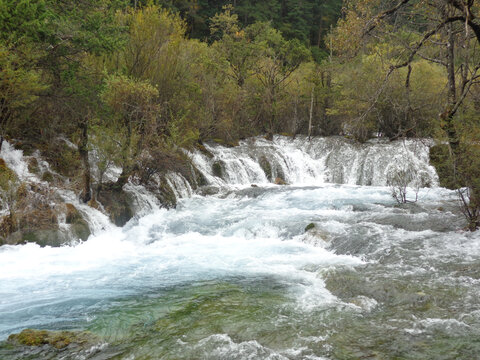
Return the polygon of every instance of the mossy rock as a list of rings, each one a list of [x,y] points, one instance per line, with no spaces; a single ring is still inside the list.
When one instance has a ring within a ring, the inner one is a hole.
[[[27,198],[29,191],[30,191],[28,186],[27,183],[23,182],[24,183],[21,183],[17,189],[16,194],[17,200],[22,200]]]
[[[272,166],[264,154],[263,156],[261,156],[259,160],[259,164],[263,171],[264,171],[265,175],[269,181],[273,181],[273,177]]]
[[[175,193],[167,181],[163,178],[161,183],[159,187],[159,199],[163,206],[170,209],[171,208],[175,208],[177,204],[177,199]]]
[[[305,232],[307,232],[313,229],[315,229],[315,227],[316,227],[314,223],[312,223],[308,224],[305,228]]]
[[[204,186],[208,185],[208,182],[204,175],[192,164],[191,165],[191,174],[188,178],[189,183],[195,188]]]
[[[75,223],[77,221],[83,218],[82,217],[81,215],[74,205],[70,203],[66,203],[65,205],[66,209],[66,223],[69,224]]]
[[[87,205],[93,208],[98,210],[99,208],[100,210],[100,206],[99,203],[95,200],[97,199],[93,198],[87,202]]]
[[[203,154],[209,158],[213,158],[215,156],[209,151],[208,151],[206,147],[202,144],[201,143],[197,143],[195,146],[195,148],[201,152]]]
[[[212,172],[214,176],[221,178],[223,178],[224,172],[223,167],[220,161],[215,161],[212,165]]]
[[[28,171],[34,174],[38,174],[40,172],[39,163],[38,165],[38,160],[34,157],[33,157],[28,160]]]
[[[132,205],[133,201],[130,195],[122,190],[118,190],[113,186],[106,186],[98,195],[98,200],[103,206],[106,212],[108,213],[111,220],[114,224],[118,226],[122,226],[126,224],[134,215],[134,213]]]
[[[71,225],[71,230],[74,236],[79,239],[84,241],[88,239],[91,234],[91,231],[88,225],[89,224],[84,221]]]
[[[41,179],[42,181],[49,182],[49,183],[53,181],[54,179],[54,178],[53,174],[49,171],[45,171],[42,175]]]
[[[277,185],[287,185],[287,184],[284,179],[283,179],[280,177],[276,177],[274,183]]]
[[[71,225],[71,230],[74,236],[82,240],[87,240],[91,233],[90,229],[87,222],[83,218],[79,211],[75,207],[72,203],[66,203],[66,223]]]
[[[22,150],[24,156],[31,156],[37,148],[37,145],[34,144],[30,141],[16,141],[15,144],[14,143],[16,149]],[[8,140],[11,141],[13,140]]]
[[[65,348],[71,344],[84,345],[96,343],[98,340],[92,333],[84,331],[80,332],[66,331],[52,331],[42,330],[26,329],[17,334],[13,334],[8,337],[7,342],[16,346],[31,346],[35,347],[49,345],[57,349],[61,349]]]
[[[216,186],[210,185],[206,185],[208,186],[203,186],[199,191],[198,193],[203,196],[209,196],[216,195],[220,192],[220,188]]]
[[[24,230],[58,230],[58,221],[56,212],[47,204],[41,204],[41,206],[28,211],[24,211],[19,218],[19,227]]]
[[[9,168],[4,160],[5,159],[0,158],[0,189],[6,190],[10,190],[13,183],[17,181],[17,178],[14,172]]]
[[[194,174],[196,175],[197,186],[204,186],[208,185],[208,182],[206,178],[201,172],[197,170],[198,171]]]
[[[22,236],[22,242],[35,243],[43,247],[47,246],[58,247],[64,244],[67,240],[64,235],[59,230],[55,230],[45,230],[25,231],[21,231]]]
[[[7,243],[6,239],[13,233],[18,229],[16,220],[14,215],[9,214],[0,218],[0,234],[4,239],[3,243]]]
[[[43,150],[42,153],[43,156],[51,166],[55,172],[68,177],[72,177],[77,175],[82,167],[81,159],[77,150],[69,146],[63,141],[55,141],[51,143],[46,145]]]
[[[283,180],[286,178],[285,173],[284,173],[282,168],[278,165],[275,169],[275,171],[276,177],[277,177]]]
[[[239,141],[235,139],[236,140],[226,140],[219,138],[214,138],[213,141],[223,146],[228,147],[234,147],[239,146]]]

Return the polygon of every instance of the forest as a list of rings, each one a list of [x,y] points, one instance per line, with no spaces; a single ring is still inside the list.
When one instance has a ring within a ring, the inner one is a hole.
[[[443,185],[458,190],[472,231],[480,226],[480,117],[480,53],[480,10],[474,1],[442,0],[433,1],[352,0],[343,2],[338,0],[199,1],[47,0],[0,0],[0,132],[2,140],[12,140],[27,153],[39,150],[57,172],[73,180],[84,202],[94,201],[102,192],[121,188],[132,176],[146,184],[154,175],[173,170],[182,172],[188,160],[181,150],[201,146],[207,139],[234,146],[240,139],[261,134],[270,140],[273,134],[320,136],[338,135],[364,142],[371,138],[435,138],[438,144],[430,151]],[[123,169],[116,183],[105,183],[103,175],[113,164]],[[11,187],[12,174],[4,170],[0,180],[4,189]],[[93,175],[89,161],[93,151],[99,159],[99,171]]]

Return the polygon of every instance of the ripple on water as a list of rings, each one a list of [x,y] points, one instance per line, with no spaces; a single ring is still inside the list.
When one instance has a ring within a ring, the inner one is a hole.
[[[421,190],[419,204],[399,206],[394,203],[387,188],[323,185],[318,187],[273,187],[234,191],[229,196],[183,199],[175,211],[159,210],[126,226],[96,235],[86,242],[60,248],[41,248],[33,244],[0,248],[0,333],[3,339],[13,332],[29,327],[56,329],[88,329],[102,338],[106,345],[84,356],[105,358],[224,359],[270,359],[385,358],[429,359],[444,358],[472,359],[479,353],[480,305],[479,281],[480,235],[455,231],[462,220],[454,206],[454,194],[442,189]],[[0,346],[0,357],[7,359],[19,356],[4,344]],[[305,226],[315,224],[314,230],[305,234]]]

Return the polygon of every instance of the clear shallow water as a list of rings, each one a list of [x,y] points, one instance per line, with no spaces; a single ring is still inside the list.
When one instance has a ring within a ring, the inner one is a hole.
[[[99,234],[83,243],[59,248],[41,248],[33,244],[0,248],[0,339],[25,328],[68,329],[86,329],[99,336],[101,346],[81,352],[58,351],[46,348],[34,355],[30,349],[16,350],[0,346],[0,359],[34,358],[157,359],[353,359],[359,358],[472,359],[480,353],[480,239],[479,235],[461,232],[462,220],[458,213],[454,193],[441,189],[421,189],[418,203],[398,207],[392,199],[388,188],[339,185],[327,185],[319,187],[272,187],[235,190],[221,197],[182,199],[176,211],[159,210],[119,229]],[[305,234],[305,225],[316,223],[315,230]]]

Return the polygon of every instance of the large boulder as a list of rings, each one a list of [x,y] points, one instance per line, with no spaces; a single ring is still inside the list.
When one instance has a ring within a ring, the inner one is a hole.
[[[91,233],[90,229],[87,223],[81,214],[74,205],[70,203],[65,203],[66,213],[66,224],[70,224],[70,228],[73,236],[81,240],[87,240]]]
[[[126,192],[121,189],[118,189],[114,186],[104,186],[97,196],[97,200],[102,204],[106,212],[108,213],[111,220],[114,224],[118,226],[122,226],[126,224],[134,215],[133,205],[133,200],[131,196]]]

